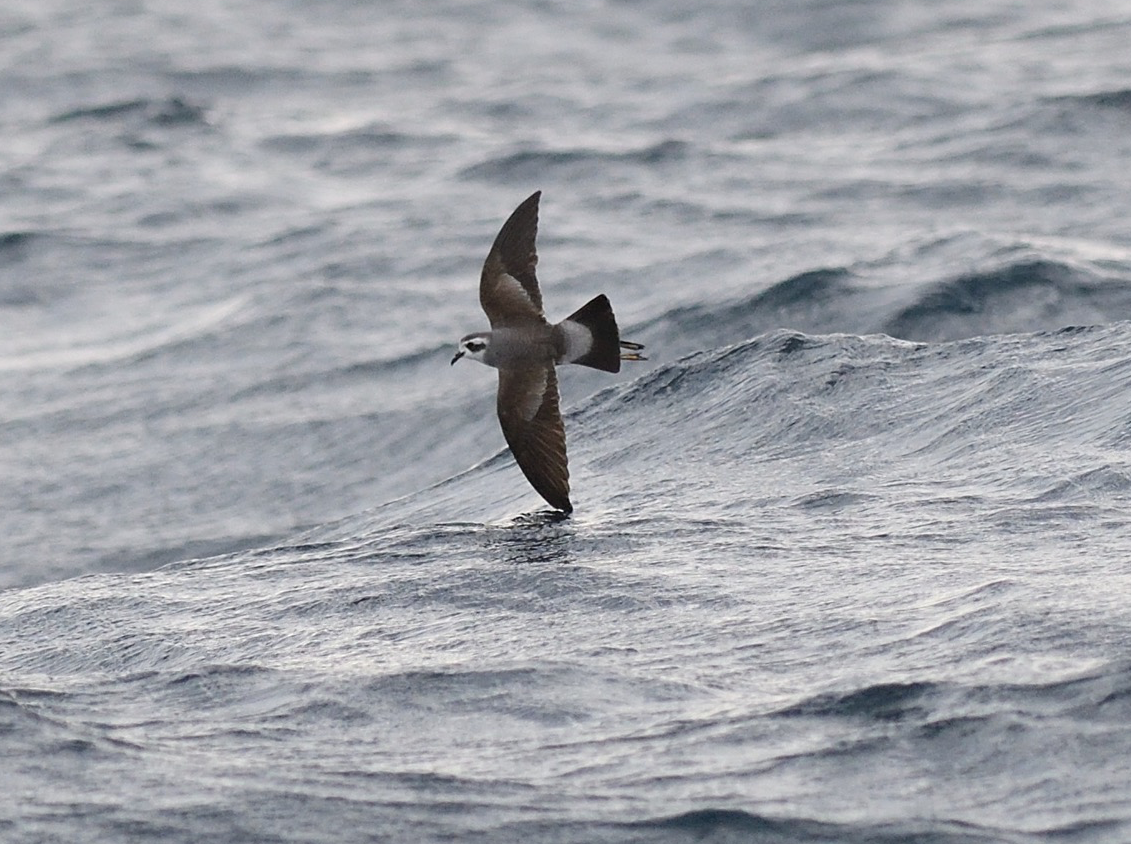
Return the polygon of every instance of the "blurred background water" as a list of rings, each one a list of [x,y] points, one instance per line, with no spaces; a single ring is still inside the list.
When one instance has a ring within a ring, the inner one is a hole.
[[[0,836],[6,841],[742,840],[805,841],[1126,841],[1131,831],[1130,616],[1131,258],[1131,13],[1123,2],[717,2],[230,2],[15,0],[0,10],[0,738]],[[577,514],[554,520],[511,462],[494,417],[494,374],[448,363],[457,337],[486,325],[475,290],[485,250],[512,207],[543,189],[539,275],[551,319],[607,292],[626,336],[647,343],[650,363],[621,373],[561,372]]]

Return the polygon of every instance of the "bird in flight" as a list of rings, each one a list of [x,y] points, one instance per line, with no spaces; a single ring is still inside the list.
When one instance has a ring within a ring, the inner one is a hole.
[[[622,360],[643,361],[641,344],[621,340],[611,305],[603,293],[557,324],[547,322],[535,270],[537,260],[536,241],[540,190],[520,204],[501,227],[483,266],[478,297],[492,329],[463,336],[451,364],[465,357],[498,369],[497,413],[504,437],[517,463],[535,490],[553,507],[567,514],[572,511],[565,437],[555,366],[572,363],[614,373],[619,372]]]

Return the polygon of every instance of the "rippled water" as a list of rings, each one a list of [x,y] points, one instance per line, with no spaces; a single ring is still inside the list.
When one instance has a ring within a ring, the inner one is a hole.
[[[371,4],[77,3],[9,3],[0,21],[0,496],[0,745],[4,759],[0,836],[6,841],[689,841],[1114,841],[1131,833],[1130,531],[1131,241],[1128,235],[1131,16],[1122,3],[774,3],[679,7],[660,2]],[[627,337],[647,343],[651,362],[619,374],[562,371],[576,514],[566,521],[546,512],[505,451],[494,415],[494,374],[472,364],[447,367],[456,337],[485,325],[475,297],[479,266],[500,222],[533,189],[543,189],[539,274],[551,318],[607,292]]]

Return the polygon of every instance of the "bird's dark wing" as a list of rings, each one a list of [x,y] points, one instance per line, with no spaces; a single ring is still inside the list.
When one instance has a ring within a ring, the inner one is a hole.
[[[569,496],[569,476],[564,427],[560,412],[558,387],[554,365],[548,361],[545,366],[500,369],[497,411],[504,436],[520,468],[535,490],[552,506],[567,513],[573,511]]]
[[[546,322],[543,310],[542,299],[535,271],[537,256],[535,241],[537,232],[540,190],[518,206],[501,228],[486,259],[482,270],[480,288],[480,301],[492,327],[515,327]]]

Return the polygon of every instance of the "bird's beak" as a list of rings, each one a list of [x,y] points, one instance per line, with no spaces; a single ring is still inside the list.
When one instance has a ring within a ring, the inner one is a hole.
[[[456,361],[457,361],[464,356],[465,352],[461,350],[456,352],[456,353],[452,359],[450,365],[454,365]]]

